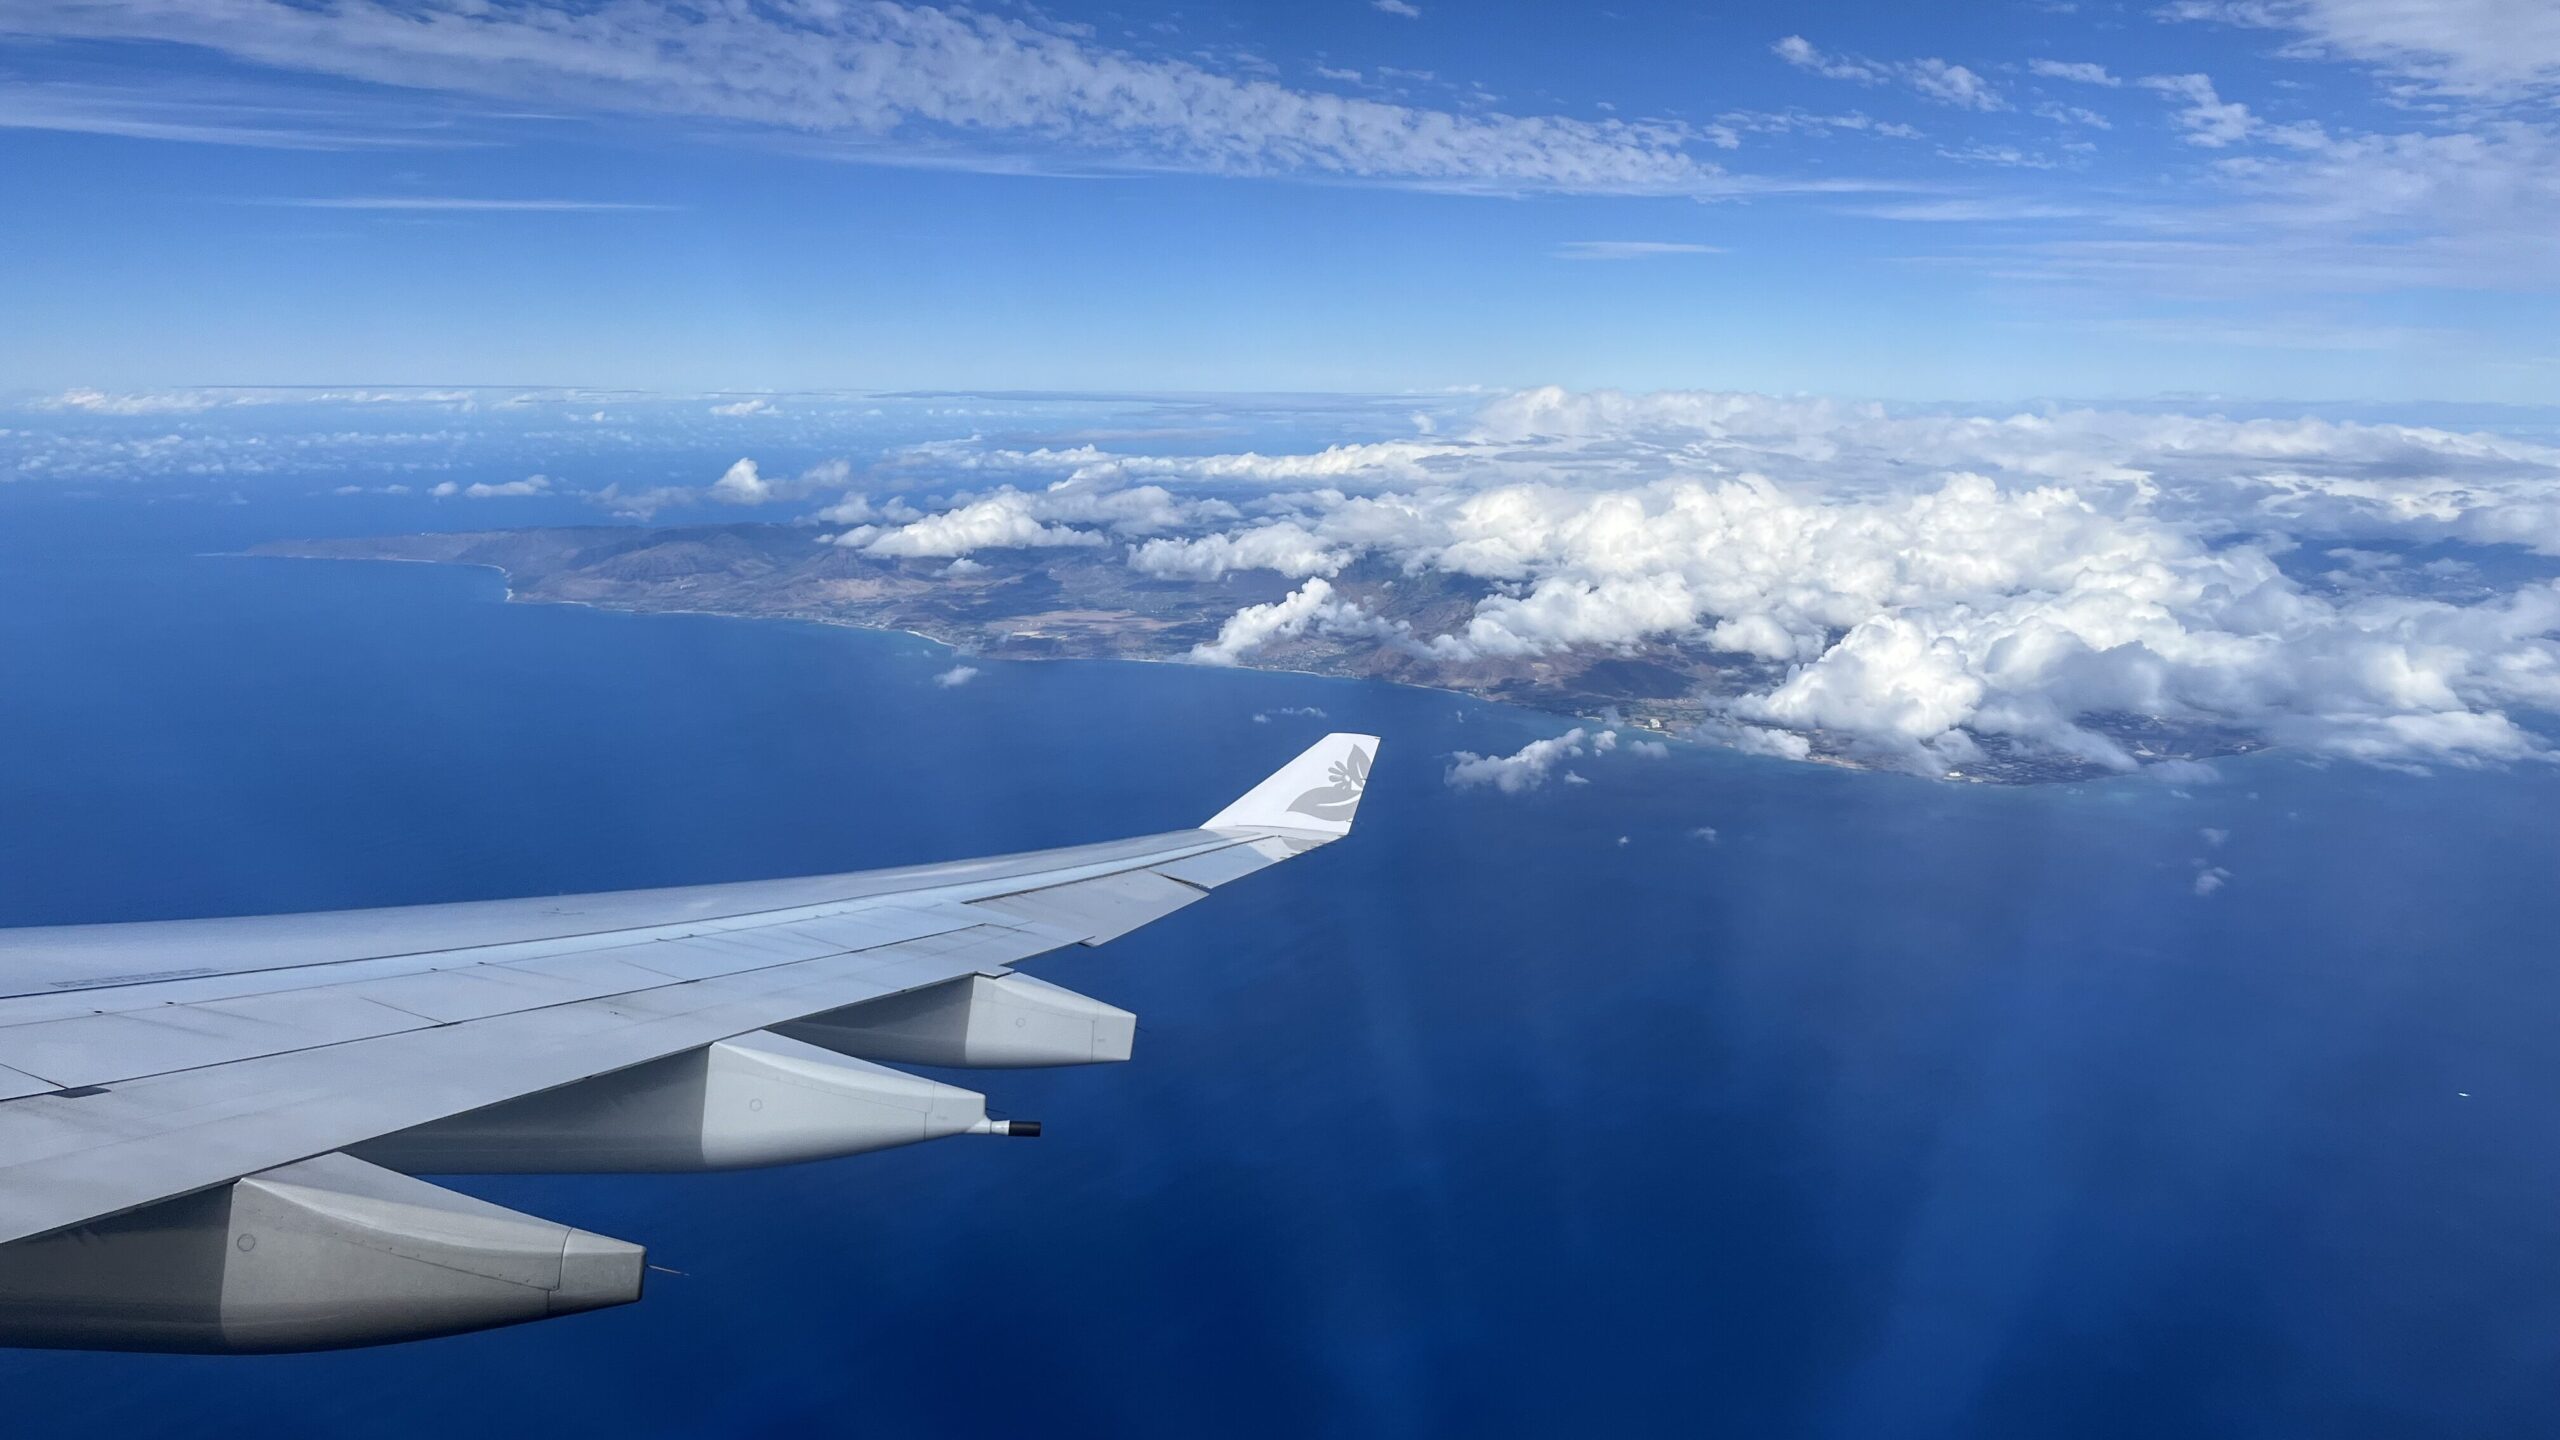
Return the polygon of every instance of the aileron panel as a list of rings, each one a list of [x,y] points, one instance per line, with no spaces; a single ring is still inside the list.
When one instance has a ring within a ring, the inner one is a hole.
[[[975,907],[1074,931],[1089,945],[1103,943],[1203,898],[1201,889],[1146,871],[1133,871],[974,902]]]

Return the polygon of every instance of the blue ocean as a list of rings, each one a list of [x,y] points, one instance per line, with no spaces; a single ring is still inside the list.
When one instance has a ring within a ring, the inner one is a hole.
[[[2409,774],[2267,754],[2219,764],[2219,781],[1991,788],[1840,771],[1681,745],[1659,760],[1620,750],[1522,796],[1446,785],[1453,752],[1506,752],[1571,722],[1414,689],[1167,665],[985,663],[969,685],[934,685],[950,654],[917,638],[790,624],[514,605],[489,571],[227,557],[258,538],[384,527],[389,512],[9,498],[0,511],[0,924],[42,924],[419,902],[789,875],[1069,843],[1192,824],[1327,729],[1385,737],[1358,835],[1103,948],[1037,962],[1035,973],[1141,1014],[1128,1066],[975,1075],[999,1112],[1047,1123],[1037,1143],[955,1140],[805,1168],[712,1175],[461,1180],[494,1201],[648,1245],[666,1273],[636,1307],[382,1351],[245,1359],[0,1352],[1,1433],[16,1437],[995,1436],[2499,1437],[2560,1433],[2560,954],[2560,777],[2539,769]]]

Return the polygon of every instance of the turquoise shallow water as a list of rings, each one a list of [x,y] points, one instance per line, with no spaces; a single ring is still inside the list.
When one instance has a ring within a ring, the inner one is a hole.
[[[1139,1059],[1119,1068],[979,1076],[1001,1110],[1049,1122],[1038,1144],[945,1143],[811,1168],[713,1177],[509,1178],[467,1183],[492,1199],[635,1240],[681,1271],[628,1310],[395,1350],[253,1361],[0,1353],[11,1434],[437,1435],[615,1428],[633,1434],[2539,1435],[2560,1422],[2549,1366],[2560,1337],[2560,1047],[2553,1046],[2560,782],[2542,771],[2412,776],[2258,756],[2186,791],[2144,782],[2002,791],[1793,766],[1691,748],[1582,763],[1583,783],[1511,798],[1442,784],[1448,752],[1508,750],[1562,723],[1393,687],[1159,665],[988,665],[963,688],[930,683],[951,657],[917,640],[811,627],[512,606],[483,571],[197,558],[296,518],[98,507],[0,538],[0,920],[20,924],[452,899],[821,871],[1067,842],[1191,823],[1325,728],[1377,730],[1387,743],[1357,837],[1041,975],[1140,1011]]]

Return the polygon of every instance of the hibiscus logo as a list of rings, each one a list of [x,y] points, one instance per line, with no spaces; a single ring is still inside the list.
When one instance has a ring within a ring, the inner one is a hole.
[[[1328,783],[1303,793],[1287,807],[1290,812],[1305,814],[1331,822],[1349,823],[1363,793],[1370,766],[1370,755],[1355,745],[1344,759],[1334,762],[1327,770]]]

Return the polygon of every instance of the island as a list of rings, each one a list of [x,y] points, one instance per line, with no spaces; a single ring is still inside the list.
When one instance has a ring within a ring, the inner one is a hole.
[[[588,526],[270,542],[248,552],[268,556],[425,562],[489,567],[505,574],[511,601],[798,620],[915,633],[969,655],[1005,660],[1120,659],[1175,661],[1196,658],[1241,608],[1283,601],[1301,582],[1268,570],[1237,570],[1215,579],[1163,578],[1132,569],[1117,545],[979,551],[964,560],[883,557],[829,543],[805,525],[745,523],[678,527]],[[1419,646],[1381,643],[1374,633],[1337,633],[1315,627],[1276,637],[1234,658],[1241,665],[1429,687],[1671,737],[1713,737],[1723,698],[1765,690],[1784,679],[1785,665],[1687,640],[1663,639],[1621,649],[1579,649],[1516,657],[1445,658]],[[1409,571],[1373,557],[1330,576],[1334,597],[1421,638],[1462,629],[1478,602],[1498,591],[1493,582],[1437,571]],[[2261,741],[2246,732],[2110,714],[2085,721],[2145,760],[2207,758],[2258,749]],[[1984,755],[1955,779],[2031,784],[2113,773],[2091,762],[2013,748],[1997,735],[1976,736]],[[1863,768],[1876,762],[1840,737],[1811,732],[1809,760]]]

